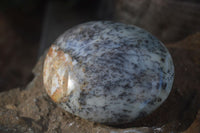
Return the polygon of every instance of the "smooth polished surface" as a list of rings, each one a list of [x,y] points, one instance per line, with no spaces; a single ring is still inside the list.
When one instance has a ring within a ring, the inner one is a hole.
[[[142,117],[150,113],[162,104],[168,96],[172,87],[174,76],[174,67],[171,56],[165,46],[156,38],[146,31],[135,26],[122,24],[109,21],[95,21],[82,24],[68,30],[56,40],[49,50],[45,60],[43,78],[45,87],[50,97],[63,108],[67,111],[82,118],[97,122],[108,124],[122,124],[130,122],[139,117]]]

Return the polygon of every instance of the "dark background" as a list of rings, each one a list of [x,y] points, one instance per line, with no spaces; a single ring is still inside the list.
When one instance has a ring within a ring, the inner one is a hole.
[[[176,42],[190,35],[200,31],[200,0],[170,0],[166,1],[154,0],[83,0],[28,0],[1,0],[0,3],[0,91],[5,91],[14,88],[19,87],[23,88],[33,77],[32,72],[31,72],[38,59],[55,39],[64,31],[77,24],[94,20],[112,20],[139,26],[149,31],[165,43],[171,43]]]

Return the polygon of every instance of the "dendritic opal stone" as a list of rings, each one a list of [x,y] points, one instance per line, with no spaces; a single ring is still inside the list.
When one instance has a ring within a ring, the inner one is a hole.
[[[168,96],[172,87],[174,76],[174,67],[172,59],[166,47],[157,39],[148,32],[138,27],[131,25],[127,25],[110,21],[97,21],[81,24],[68,30],[58,38],[50,48],[46,56],[43,74],[44,85],[49,96],[59,105],[65,110],[75,115],[88,120],[101,123],[115,125],[127,123],[131,122],[135,119],[150,113],[160,106]]]

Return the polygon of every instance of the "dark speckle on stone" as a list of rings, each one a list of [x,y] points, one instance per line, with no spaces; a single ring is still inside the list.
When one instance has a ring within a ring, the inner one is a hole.
[[[165,62],[165,59],[163,58],[160,59],[162,60],[160,61]]]
[[[137,118],[141,118],[146,116],[147,114],[147,112],[143,111],[141,111],[138,116]]]
[[[165,90],[167,86],[167,83],[163,83],[162,85],[162,89]]]

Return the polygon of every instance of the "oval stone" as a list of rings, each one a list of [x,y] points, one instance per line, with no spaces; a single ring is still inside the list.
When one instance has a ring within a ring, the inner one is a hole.
[[[65,110],[82,118],[96,122],[114,125],[122,124],[131,122],[137,118],[149,114],[161,105],[167,98],[171,90],[174,77],[174,67],[172,59],[166,47],[156,38],[146,31],[138,27],[109,21],[97,21],[81,24],[68,30],[58,38],[50,48],[45,60],[43,75],[44,85],[49,96]]]

